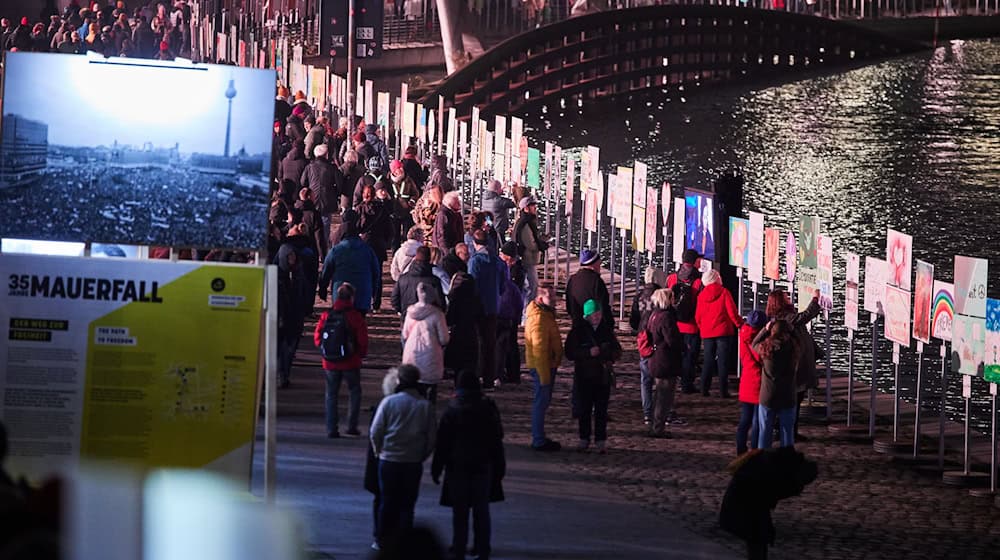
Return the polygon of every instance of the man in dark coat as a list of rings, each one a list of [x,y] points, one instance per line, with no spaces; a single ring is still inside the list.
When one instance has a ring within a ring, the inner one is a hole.
[[[313,200],[317,209],[323,218],[324,234],[329,240],[333,214],[338,212],[340,195],[344,179],[340,169],[330,163],[326,158],[326,146],[322,144],[315,148],[315,158],[306,165],[302,173],[300,183],[301,187],[308,188],[313,192]]]
[[[441,308],[445,310],[445,297],[439,280],[433,273],[430,261],[430,250],[426,247],[419,247],[407,272],[402,275],[394,286],[391,296],[391,303],[394,310],[404,318],[409,307],[418,302],[417,289],[418,284],[429,284],[438,296],[434,300]]]
[[[277,94],[275,100],[275,112],[274,117],[276,121],[280,121],[281,125],[284,126],[288,117],[291,115],[292,109],[287,100],[288,94],[288,90],[284,85],[277,88]]]
[[[461,198],[456,190],[445,194],[434,223],[433,238],[434,245],[445,251],[450,250],[464,239],[464,231],[462,215],[462,205]]]
[[[729,467],[734,473],[722,501],[719,521],[723,529],[745,541],[749,560],[766,560],[769,546],[775,541],[775,530],[770,511],[776,508],[778,501],[801,494],[805,487],[817,478],[818,468],[816,463],[805,458],[803,453],[795,451],[794,447],[783,447],[778,449],[753,450],[740,457]]]
[[[472,371],[459,376],[456,386],[456,396],[444,413],[439,424],[431,471],[433,481],[439,484],[442,471],[445,475],[440,504],[452,508],[453,524],[452,552],[463,557],[467,546],[469,512],[472,511],[474,536],[473,555],[479,558],[488,558],[491,551],[491,525],[489,503],[503,500],[502,480],[505,476],[506,464],[503,443],[504,434],[499,410],[494,401],[482,396],[478,378]]]
[[[584,322],[583,306],[585,302],[592,299],[600,303],[602,312],[602,322],[613,329],[613,311],[610,305],[610,296],[606,285],[601,276],[601,262],[599,254],[595,251],[588,249],[583,249],[580,254],[580,269],[568,279],[565,297],[566,310],[573,323]]]

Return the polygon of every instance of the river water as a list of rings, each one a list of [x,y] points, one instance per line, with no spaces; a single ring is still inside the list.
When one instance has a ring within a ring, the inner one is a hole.
[[[666,181],[679,186],[707,188],[725,170],[738,170],[745,178],[744,211],[763,211],[768,227],[796,228],[799,215],[820,215],[823,232],[833,236],[835,260],[835,311],[831,317],[834,370],[847,370],[847,341],[842,319],[844,263],[839,254],[849,251],[884,259],[887,226],[914,236],[913,258],[934,263],[936,278],[952,281],[953,254],[991,258],[990,295],[1000,297],[1000,234],[995,224],[1000,220],[1000,40],[955,41],[935,49],[842,72],[818,74],[786,84],[756,84],[698,89],[658,91],[608,103],[548,107],[525,119],[535,127],[525,133],[566,146],[599,145],[602,171],[606,173],[637,158],[649,164],[651,186]],[[925,405],[935,410],[941,390],[939,344],[925,348]],[[856,374],[867,381],[871,371],[871,328],[863,311],[856,344]],[[987,428],[989,415],[987,384],[974,379],[973,426]],[[914,395],[916,363],[913,347],[903,353],[901,393],[911,401]],[[893,382],[887,343],[879,346],[879,388],[891,391]],[[947,409],[954,418],[961,409],[961,378],[949,374]],[[822,342],[823,325],[815,332]]]

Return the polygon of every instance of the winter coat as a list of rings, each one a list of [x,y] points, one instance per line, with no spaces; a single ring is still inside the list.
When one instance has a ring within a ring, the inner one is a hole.
[[[418,187],[423,187],[426,183],[428,178],[428,174],[414,157],[406,156],[404,155],[401,161],[405,173],[407,177],[411,178]]]
[[[653,293],[661,287],[654,283],[644,284],[641,290],[638,297],[633,298],[632,309],[631,307],[629,322],[631,329],[636,332],[643,330],[653,310],[651,298]]]
[[[405,273],[409,268],[418,248],[424,244],[416,240],[406,239],[394,254],[390,267],[390,275],[394,281],[398,281],[401,275]]]
[[[466,262],[461,259],[455,252],[453,247],[442,259],[440,265],[443,270],[450,276],[454,276],[457,272],[467,273],[468,270]]]
[[[433,303],[434,293],[429,285],[423,283],[417,287],[418,302],[408,308],[403,326],[402,335],[405,342],[401,362],[416,365],[421,371],[420,379],[421,383],[438,384],[443,377],[444,363],[444,348],[449,342],[449,333],[444,312]]]
[[[799,345],[794,335],[773,351],[770,357],[765,357],[761,351],[761,344],[768,339],[769,330],[762,330],[754,339],[752,349],[761,356],[762,368],[761,386],[759,396],[759,404],[774,410],[782,410],[794,407],[798,404],[796,382],[796,373],[800,356]]]
[[[540,261],[540,255],[548,249],[548,245],[546,241],[541,238],[537,225],[537,216],[526,212],[522,212],[514,228],[514,234],[512,238],[518,245],[521,252],[521,259],[525,266],[537,266]]]
[[[381,262],[385,258],[386,252],[390,247],[392,235],[392,226],[390,214],[391,210],[391,201],[385,200],[373,199],[356,207],[359,217],[358,227],[361,238],[372,247]]]
[[[308,162],[303,156],[303,151],[301,147],[297,145],[293,145],[288,153],[281,161],[278,167],[278,177],[279,184],[286,179],[292,181],[297,189],[302,188],[301,182],[303,174]]]
[[[329,251],[324,262],[319,291],[321,299],[326,299],[326,287],[330,284],[330,293],[334,295],[342,282],[350,282],[356,290],[353,307],[365,313],[371,309],[374,289],[381,271],[379,261],[370,247],[355,234],[343,239]]]
[[[596,330],[585,320],[574,324],[565,342],[565,356],[574,362],[574,379],[585,382],[606,385],[611,383],[613,370],[612,364],[621,357],[622,348],[610,324],[602,322]],[[597,357],[591,356],[590,349],[594,347],[598,347],[601,351]]]
[[[323,330],[331,312],[344,313],[349,328],[354,337],[355,345],[355,351],[350,357],[338,362],[333,362],[323,359],[322,364],[324,370],[339,371],[361,369],[362,361],[367,355],[368,347],[368,336],[367,325],[363,315],[355,309],[346,300],[335,300],[331,310],[323,312],[318,321],[314,333],[314,343],[317,348],[321,346]]]
[[[481,206],[482,211],[489,212],[493,215],[495,229],[502,238],[506,239],[510,225],[510,211],[516,208],[516,204],[510,199],[488,188],[483,191]]]
[[[300,186],[311,190],[313,199],[319,212],[323,215],[335,214],[339,207],[339,195],[344,178],[339,169],[324,159],[313,159],[305,167],[301,175]]]
[[[380,403],[370,429],[370,441],[378,458],[385,461],[401,463],[421,463],[429,457],[435,448],[436,428],[434,408],[416,389],[410,388],[385,397]]]
[[[278,276],[279,281],[278,286],[279,303],[278,308],[278,326],[279,334],[282,338],[300,336],[306,314],[314,302],[313,294],[309,289],[310,284],[303,261],[297,259],[296,265],[292,266],[288,257],[293,253],[297,253],[294,245],[286,242],[279,249],[277,254]]]
[[[753,347],[753,340],[760,331],[745,323],[740,328],[738,333],[739,339],[739,353],[741,365],[741,373],[739,381],[739,402],[751,404],[759,404],[761,387],[762,363],[761,359]]]
[[[380,156],[383,162],[384,170],[382,171],[387,172],[390,159],[387,147],[385,143],[377,134],[378,130],[378,126],[374,124],[368,124],[365,131],[367,143],[373,150],[375,154]]]
[[[433,159],[430,172],[428,178],[428,183],[440,186],[443,193],[449,192],[456,189],[452,180],[449,176],[449,172],[447,168],[447,158],[443,155],[438,155]]]
[[[449,250],[459,243],[463,241],[464,231],[464,227],[462,214],[442,204],[435,219],[433,234],[433,244],[443,250]]]
[[[736,330],[742,323],[742,319],[737,310],[736,305],[730,292],[720,283],[715,283],[707,286],[699,293],[695,313],[695,320],[702,339],[711,338],[733,336]]]
[[[773,318],[787,320],[792,325],[799,344],[799,362],[796,374],[796,384],[799,391],[803,391],[817,386],[816,355],[816,343],[806,326],[822,312],[817,299],[813,298],[805,310],[801,312],[796,312],[793,307]]]
[[[649,332],[651,344],[656,348],[650,357],[649,370],[655,379],[674,379],[681,372],[682,366],[683,344],[682,336],[677,327],[676,314],[674,308],[652,311],[644,328]]]
[[[410,216],[413,209],[420,196],[420,192],[416,187],[412,179],[405,177],[401,183],[395,183],[391,179],[387,179],[390,188],[390,192],[395,200],[394,217],[399,220],[403,220]]]
[[[565,299],[565,304],[567,312],[573,322],[584,322],[583,307],[587,300],[593,299],[602,305],[603,321],[609,328],[613,328],[613,311],[610,305],[610,297],[605,283],[598,273],[588,268],[581,268],[571,276],[567,284]]]
[[[433,304],[444,310],[446,306],[443,291],[438,280],[434,275],[430,264],[422,261],[414,261],[407,272],[401,276],[394,286],[391,295],[392,308],[405,318],[409,307],[419,302],[417,289],[420,284],[427,284],[434,288],[436,295]]]
[[[492,227],[486,226],[483,231],[487,232],[486,248],[490,254],[499,257],[499,252],[500,244],[499,237],[495,229]],[[475,246],[474,238],[471,232],[465,231],[463,238],[463,241],[472,251]]]
[[[497,257],[491,254],[485,248],[471,255],[468,265],[468,274],[475,279],[483,309],[484,314],[488,316],[497,315],[502,288],[508,274],[506,264]]]
[[[527,368],[536,370],[542,385],[549,385],[552,381],[552,370],[557,368],[561,364],[563,353],[563,347],[560,332],[555,317],[555,308],[543,306],[533,301],[528,306],[524,332],[525,362]]]
[[[496,502],[504,500],[502,481],[506,473],[506,463],[503,442],[504,435],[499,410],[494,401],[477,392],[461,394],[450,402],[440,421],[431,469],[432,476],[436,481],[443,471],[445,475],[441,493],[440,505],[452,507],[456,498],[463,503],[469,503],[472,498],[453,486],[451,478],[457,474],[465,475],[490,474],[491,489],[489,501]]]
[[[440,282],[443,292],[447,296],[450,291],[451,277],[439,266],[433,264],[432,269],[433,274],[437,277]]]
[[[700,272],[693,265],[684,263],[681,267],[679,271],[668,276],[667,281],[667,288],[671,289],[679,282],[684,282],[692,285],[692,291],[696,302],[698,296],[703,288],[702,282],[700,278]],[[678,328],[682,334],[698,334],[699,332],[696,321],[688,322],[678,321]]]
[[[313,160],[315,156],[314,153],[315,147],[325,143],[325,130],[323,126],[314,124],[306,134],[304,141],[305,150],[304,152],[306,159]]]
[[[286,123],[286,119],[291,115],[291,107],[286,100],[279,98],[275,98],[274,120],[281,123],[282,127]]]
[[[472,277],[465,273],[458,273],[453,278],[448,297],[449,303],[447,314],[447,320],[451,333],[451,342],[448,346],[445,353],[445,362],[446,366],[456,371],[474,371],[477,366],[478,358],[478,325],[483,315],[482,307],[475,281]]]
[[[516,284],[510,279],[508,273],[508,277],[504,279],[497,313],[498,319],[520,322],[524,308],[524,293],[522,288]]]
[[[317,251],[317,255],[321,256],[326,254],[328,249],[328,242],[323,230],[322,218],[311,200],[297,200],[294,205],[295,208],[302,212],[302,223],[308,227],[313,241],[313,248]]]

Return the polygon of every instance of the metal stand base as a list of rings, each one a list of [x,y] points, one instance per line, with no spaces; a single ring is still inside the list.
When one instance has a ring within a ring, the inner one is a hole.
[[[965,472],[960,470],[958,471],[946,471],[942,473],[942,480],[944,484],[952,486],[968,488],[980,488],[989,486],[989,474],[981,472]]]
[[[872,439],[868,433],[868,427],[857,424],[849,426],[845,424],[830,424],[827,427],[829,433],[834,436],[843,440],[858,443],[871,443]]]
[[[891,461],[898,464],[916,467],[920,467],[931,466],[935,468],[928,472],[935,472],[940,473],[943,469],[938,468],[937,463],[937,457],[933,455],[934,450],[930,449],[922,450],[922,454],[914,458],[912,454],[912,447],[905,454],[893,455]],[[948,465],[947,469],[961,468],[956,465]]]
[[[927,463],[921,463],[914,465],[915,470],[922,473],[940,476],[944,473],[942,472],[959,470],[963,467],[961,465],[952,461],[945,461],[944,466],[939,465],[936,457]]]
[[[978,488],[970,489],[968,493],[970,496],[978,498],[993,498],[997,495],[987,487],[988,488]]]
[[[910,442],[900,441],[894,441],[890,439],[876,439],[873,443],[873,450],[879,453],[894,455],[908,455],[912,456],[912,445]]]

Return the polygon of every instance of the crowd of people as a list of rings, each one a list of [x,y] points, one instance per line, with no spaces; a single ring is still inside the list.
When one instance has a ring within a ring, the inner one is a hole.
[[[36,52],[54,52],[70,54],[82,54],[91,51],[107,56],[169,60],[179,57],[191,58],[191,25],[192,11],[186,0],[141,0],[130,10],[125,0],[104,3],[95,2],[81,6],[78,0],[71,0],[60,14],[54,9],[40,15],[44,20],[32,22],[26,15],[18,23],[5,18],[0,21],[0,47],[6,50]]]

